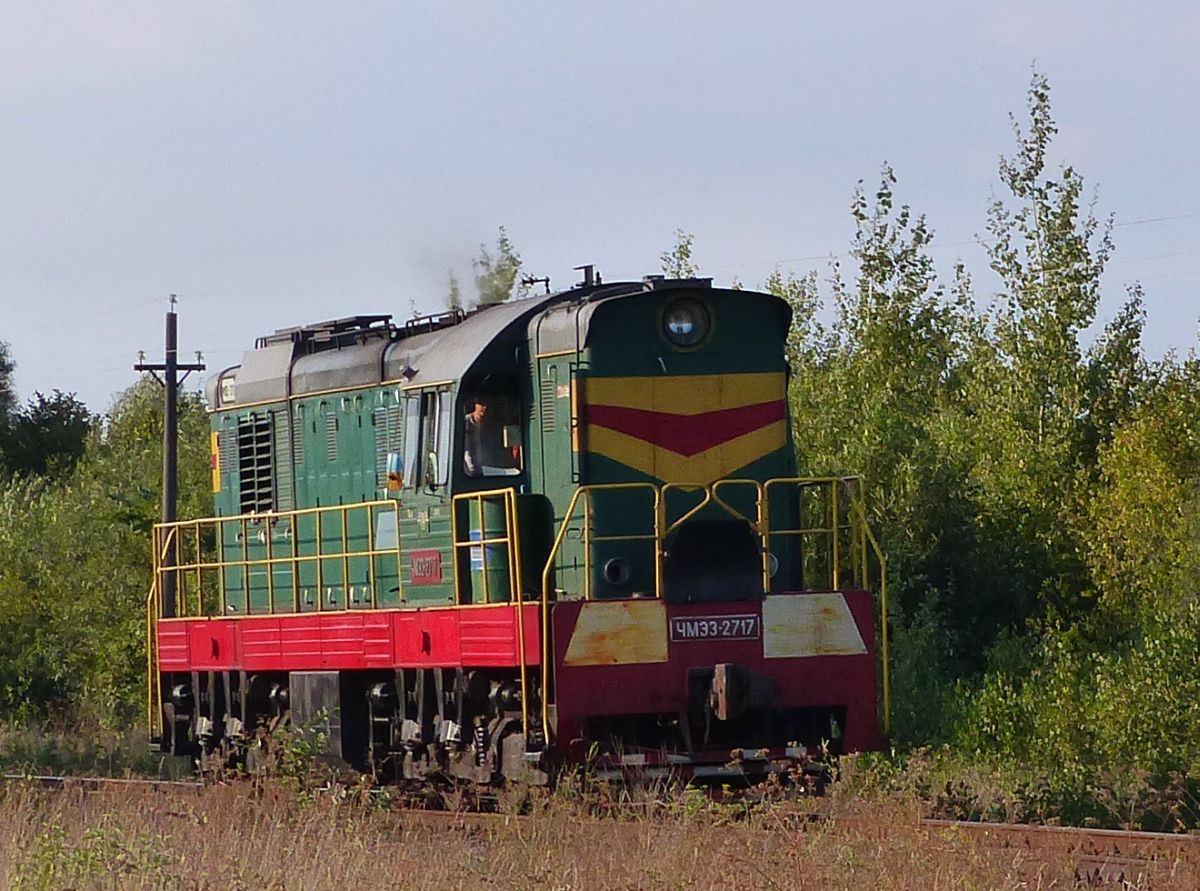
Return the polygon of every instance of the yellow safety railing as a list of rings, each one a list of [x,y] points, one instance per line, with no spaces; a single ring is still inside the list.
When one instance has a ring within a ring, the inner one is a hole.
[[[634,482],[628,483],[594,484],[577,487],[568,504],[542,573],[541,612],[542,645],[541,668],[541,714],[543,733],[550,733],[549,713],[550,667],[552,661],[550,623],[551,584],[557,557],[582,497],[585,505],[582,535],[585,557],[584,594],[589,600],[591,595],[590,551],[594,543],[621,540],[654,542],[655,560],[654,573],[656,597],[661,589],[662,573],[662,537],[661,488],[651,483]],[[591,494],[597,492],[632,491],[648,491],[652,494],[654,533],[629,536],[596,536],[590,532],[591,522]]]
[[[508,488],[458,494],[452,497],[452,536],[455,554],[455,605],[462,605],[461,583],[464,573],[458,571],[460,564],[458,556],[462,549],[468,549],[468,559],[472,561],[477,552],[480,556],[480,567],[483,585],[483,603],[490,603],[491,593],[487,561],[490,547],[503,545],[506,554],[509,584],[504,600],[515,603],[518,641],[518,659],[523,727],[529,728],[529,705],[526,648],[523,569],[521,561],[519,524],[515,490]],[[500,502],[503,508],[504,535],[489,537],[485,504]],[[460,505],[468,505],[467,539],[462,540],[459,519]],[[479,538],[472,538],[471,504],[475,504]]]
[[[759,512],[763,522],[764,547],[770,550],[772,539],[779,537],[795,537],[800,539],[801,551],[812,561],[823,557],[823,571],[815,579],[807,566],[801,566],[801,582],[804,589],[840,590],[845,583],[865,588],[869,587],[868,567],[866,561],[866,523],[858,520],[866,515],[864,509],[855,514],[850,508],[862,501],[861,484],[858,477],[818,478],[797,478],[771,479],[763,487],[763,505]],[[772,506],[785,508],[790,505],[772,499],[773,493],[795,494],[796,522],[783,528],[773,528],[770,524],[770,514]],[[815,501],[820,514],[815,524],[806,523],[806,515],[813,512],[805,503]],[[768,573],[764,578],[764,589],[770,591],[770,577]],[[818,546],[808,546],[814,539],[822,543]]]
[[[148,591],[146,603],[147,708],[148,735],[150,739],[161,738],[162,733],[161,720],[161,684],[157,669],[157,658],[156,609],[157,589],[155,576]]]
[[[805,566],[800,569],[803,587],[808,590],[824,587],[836,591],[848,584],[869,592],[872,588],[870,556],[874,556],[879,574],[877,590],[879,601],[882,704],[882,722],[885,735],[891,731],[890,640],[888,621],[888,584],[886,558],[870,526],[861,477],[854,476],[812,478],[780,478],[766,481],[759,513],[762,528],[764,559],[764,590],[771,592],[770,546],[773,536],[790,536],[824,539],[824,547],[809,551],[826,557],[825,573],[817,581],[825,584],[809,585]],[[796,503],[797,524],[784,528],[771,528],[769,523],[772,492],[779,489],[796,491],[799,496]],[[805,525],[803,495],[812,493],[823,514],[818,525]]]
[[[492,547],[504,546],[510,589],[503,594],[503,600],[512,600],[521,587],[522,571],[519,543],[520,539],[518,525],[515,490],[508,488],[458,494],[452,497],[452,536],[456,555],[455,568],[455,605],[463,604],[461,582],[465,574],[457,571],[459,564],[457,557],[466,548],[470,556],[472,570],[475,555],[479,555],[480,568],[482,572],[483,597],[481,602],[472,590],[472,600],[485,603],[491,602],[490,582],[488,568],[488,553]],[[484,506],[498,504],[503,510],[504,533],[493,537],[485,537],[489,532]],[[479,538],[470,537],[475,531],[468,515],[466,539],[461,537],[462,527],[459,519],[460,505],[476,505]]]
[[[394,561],[398,600],[403,602],[398,504],[392,499],[294,510],[197,519],[154,526],[154,582],[148,602],[149,619],[163,618],[164,591],[172,592],[177,618],[237,613],[230,603],[231,591],[240,587],[245,615],[277,613],[277,569],[289,570],[285,589],[290,596],[290,613],[303,611],[301,567],[314,565],[315,611],[338,611],[351,608],[351,567],[365,562],[369,600],[362,608],[377,607],[377,560]],[[340,570],[340,586],[346,590],[340,607],[330,608],[323,597],[327,572],[331,563]],[[383,545],[376,540],[380,517],[391,513],[393,526],[392,540]],[[252,569],[265,575],[266,609],[256,609],[253,594],[264,587],[251,582]],[[303,543],[312,553],[302,553],[299,528],[306,521],[312,537]],[[366,538],[365,546],[352,546],[351,539]],[[277,541],[276,530],[281,529],[286,545]],[[237,579],[230,578],[230,570],[239,570]],[[353,522],[360,522],[360,530],[352,531]]]
[[[654,597],[662,595],[664,542],[668,534],[709,506],[718,508],[747,523],[761,543],[763,591],[771,592],[773,571],[771,545],[787,536],[800,536],[800,554],[823,555],[824,572],[812,579],[802,563],[799,568],[802,589],[840,590],[845,583],[871,591],[870,555],[878,566],[881,633],[883,726],[890,733],[891,719],[887,575],[884,554],[870,528],[859,477],[802,478],[796,477],[761,482],[741,479],[719,480],[707,486],[659,485],[646,482],[583,485],[573,491],[543,568],[540,588],[541,716],[544,732],[549,733],[551,649],[550,616],[556,562],[571,529],[578,531],[583,550],[582,597],[592,599],[592,552],[597,544],[626,541],[652,543],[654,555]],[[399,603],[404,601],[397,501],[385,500],[290,511],[199,519],[155,526],[154,573],[146,604],[148,711],[151,735],[160,730],[162,702],[156,663],[156,624],[163,615],[164,588],[173,594],[176,618],[229,613],[227,570],[237,569],[246,614],[254,613],[250,570],[265,571],[266,614],[276,613],[276,567],[291,569],[286,587],[293,611],[300,612],[301,566],[315,563],[316,611],[328,611],[323,596],[325,566],[330,560],[341,567],[340,583],[349,591],[351,561],[366,561],[371,608],[377,606],[377,559],[394,559]],[[483,603],[491,602],[488,556],[490,547],[504,546],[509,588],[502,599],[516,604],[522,716],[529,727],[528,667],[519,524],[515,490],[500,489],[454,495],[451,515],[455,562],[454,603],[463,604],[458,555],[465,549],[479,548],[482,573]],[[650,494],[650,532],[614,535],[595,532],[593,498],[597,493],[642,491]],[[676,491],[696,494],[696,500],[676,518],[668,517],[667,495]],[[749,486],[755,508],[749,513],[732,505],[728,491]],[[379,516],[391,512],[395,538],[384,547],[377,539]],[[310,517],[312,553],[300,553],[296,525]],[[500,507],[504,534],[492,534],[485,506]],[[287,553],[280,555],[271,529],[283,527]],[[795,517],[791,523],[771,523],[773,509]],[[470,503],[474,503],[479,537],[471,538]],[[811,524],[805,498],[817,505],[818,520]],[[797,493],[794,502],[772,501],[788,491]],[[361,513],[359,531],[351,534],[351,516]],[[468,518],[465,539],[459,514],[465,505]],[[351,539],[366,536],[366,546],[351,548]],[[349,595],[337,610],[350,609]],[[326,537],[335,538],[335,547],[326,548]],[[582,523],[576,520],[582,505]]]
[[[553,579],[559,555],[581,501],[585,506],[581,535],[584,571],[580,593],[584,599],[592,599],[591,550],[600,541],[654,541],[654,597],[662,596],[664,542],[667,535],[711,505],[745,522],[761,543],[763,591],[772,592],[772,542],[787,535],[800,538],[800,554],[815,554],[824,558],[824,571],[815,575],[802,563],[798,568],[801,590],[841,590],[845,584],[871,591],[870,555],[879,568],[879,599],[881,638],[883,721],[885,734],[891,729],[890,667],[886,559],[869,525],[861,479],[857,477],[794,478],[771,479],[765,483],[747,479],[725,479],[703,486],[681,484],[621,483],[578,486],[567,506],[543,570],[541,598],[542,649],[542,724],[549,734],[551,643],[549,629],[551,603],[555,594]],[[646,489],[653,493],[653,535],[596,536],[591,531],[591,497],[594,492]],[[722,493],[738,487],[750,487],[754,506],[751,514],[737,508]],[[696,495],[695,500],[676,518],[667,517],[668,495],[674,492]],[[793,523],[771,525],[772,507],[795,514]],[[820,508],[820,519],[814,524],[805,519],[813,509],[805,504],[806,497]],[[790,503],[771,500],[788,491],[797,497]]]

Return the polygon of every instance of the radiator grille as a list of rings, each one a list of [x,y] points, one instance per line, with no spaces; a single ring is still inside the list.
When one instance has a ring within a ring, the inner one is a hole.
[[[272,483],[272,442],[270,416],[252,414],[239,420],[237,430],[237,444],[239,487],[239,506],[242,513],[263,512],[271,510],[273,498]]]

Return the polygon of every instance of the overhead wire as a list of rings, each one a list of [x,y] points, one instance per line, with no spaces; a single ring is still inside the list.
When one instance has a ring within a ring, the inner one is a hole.
[[[841,251],[830,251],[826,253],[796,258],[742,262],[730,264],[723,264],[706,267],[712,269],[727,269],[762,266],[778,266],[789,264],[827,260],[844,259],[850,256],[849,252]],[[1200,218],[1200,212],[1185,213],[1144,218],[1113,223],[1113,228],[1127,227]],[[994,243],[994,238],[976,238],[948,241],[931,240],[924,246],[928,249],[935,250],[972,245],[985,246]],[[1139,259],[1159,259],[1159,257],[1147,257],[1116,260],[1113,262],[1132,262]],[[1178,255],[1162,255],[1163,258]]]

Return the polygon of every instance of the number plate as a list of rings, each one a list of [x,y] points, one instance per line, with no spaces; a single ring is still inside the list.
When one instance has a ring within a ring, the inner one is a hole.
[[[740,614],[736,615],[695,616],[673,616],[670,621],[670,641],[675,642],[689,642],[709,640],[752,640],[761,638],[761,628],[760,617],[756,614]]]

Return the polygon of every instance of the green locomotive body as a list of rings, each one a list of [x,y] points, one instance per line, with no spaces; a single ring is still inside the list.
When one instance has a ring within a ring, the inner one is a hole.
[[[707,279],[602,283],[393,325],[387,316],[360,316],[274,333],[209,382],[215,516],[158,527],[150,613],[151,734],[163,750],[196,754],[247,741],[259,725],[325,716],[338,753],[353,762],[416,773],[434,766],[479,779],[537,772],[596,743],[605,759],[666,769],[719,770],[733,747],[781,759],[836,736],[852,749],[877,745],[875,603],[868,591],[871,540],[856,479],[798,479],[786,404],[788,307],[770,294],[712,288]]]

